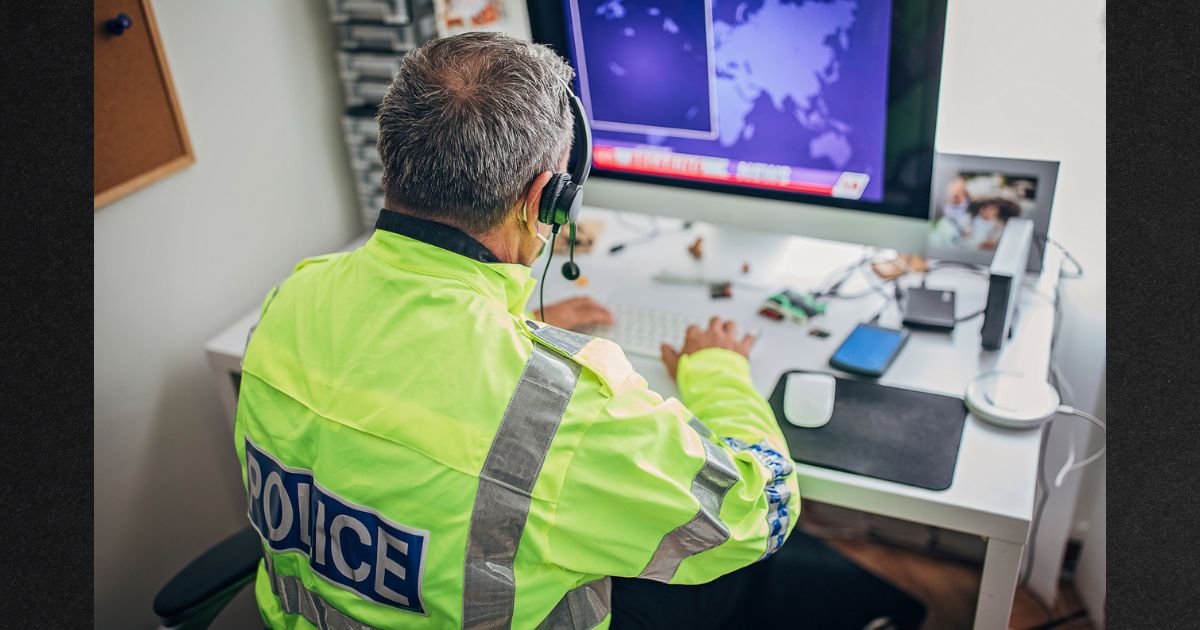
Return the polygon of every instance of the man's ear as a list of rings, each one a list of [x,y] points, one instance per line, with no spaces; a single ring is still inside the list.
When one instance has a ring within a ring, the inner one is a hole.
[[[543,171],[535,177],[526,194],[524,210],[527,225],[529,225],[532,232],[536,232],[539,212],[539,208],[543,193],[547,184],[553,175],[551,171]]]

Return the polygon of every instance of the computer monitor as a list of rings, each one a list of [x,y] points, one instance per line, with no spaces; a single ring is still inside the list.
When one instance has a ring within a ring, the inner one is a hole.
[[[594,178],[588,184],[588,203],[853,240],[892,241],[900,217],[915,249],[923,246],[922,228],[928,216],[946,0],[561,0],[529,3],[532,35],[568,59],[576,71],[575,87],[589,115],[594,137]],[[830,217],[851,214],[857,220],[835,227]],[[803,220],[775,220],[788,214],[803,214]],[[877,218],[875,235],[862,219]]]

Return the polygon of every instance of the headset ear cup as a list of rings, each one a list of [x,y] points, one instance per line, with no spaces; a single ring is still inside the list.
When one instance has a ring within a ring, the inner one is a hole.
[[[564,209],[567,213],[568,219],[571,223],[577,223],[581,210],[583,198],[583,188],[573,182],[565,188],[563,202]]]
[[[539,206],[538,220],[545,224],[552,225],[565,223],[565,213],[562,221],[557,221],[563,192],[572,179],[568,173],[555,173],[543,190]]]

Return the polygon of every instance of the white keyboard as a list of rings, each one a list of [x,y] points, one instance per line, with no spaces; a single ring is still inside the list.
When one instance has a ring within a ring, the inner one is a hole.
[[[594,326],[582,331],[591,335],[608,339],[620,345],[626,353],[651,358],[661,358],[660,344],[665,342],[677,348],[683,344],[687,327],[692,324],[706,326],[707,318],[691,318],[673,313],[650,308],[619,304],[607,305],[614,316],[614,325]],[[739,323],[739,335],[745,331]]]
[[[651,358],[661,357],[660,344],[666,342],[677,348],[682,345],[688,325],[699,322],[677,314],[649,308],[617,304],[607,305],[614,318],[614,324],[593,326],[583,331],[588,334],[608,339],[620,345],[625,352]]]

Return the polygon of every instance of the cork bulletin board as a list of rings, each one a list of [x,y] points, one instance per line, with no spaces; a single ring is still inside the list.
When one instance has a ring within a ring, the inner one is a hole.
[[[149,0],[95,0],[94,6],[94,210],[192,164],[194,157],[158,34]]]

